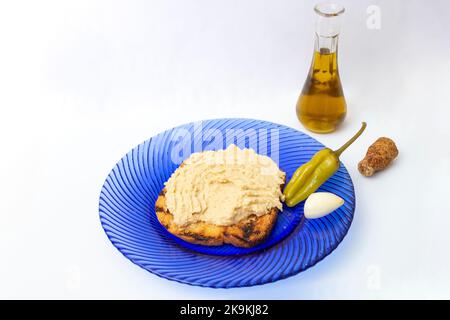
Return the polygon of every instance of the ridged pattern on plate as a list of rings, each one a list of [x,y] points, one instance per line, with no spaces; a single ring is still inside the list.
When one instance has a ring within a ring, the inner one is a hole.
[[[168,130],[142,143],[125,155],[110,172],[101,191],[99,207],[101,223],[109,239],[130,260],[145,269],[162,277],[188,284],[219,288],[226,288],[257,285],[282,279],[295,274],[315,264],[335,249],[345,236],[352,222],[355,205],[354,188],[350,177],[342,163],[338,172],[325,183],[319,190],[332,192],[345,199],[345,204],[333,213],[320,219],[308,220],[303,218],[303,203],[292,210],[280,214],[274,233],[269,240],[253,253],[241,255],[246,252],[230,246],[223,246],[218,248],[190,245],[179,239],[172,236],[159,224],[155,214],[154,204],[158,195],[164,184],[178,165],[170,159],[174,147],[178,142],[174,136],[191,135],[193,144],[200,142],[200,147],[205,148],[211,141],[207,129],[217,129],[225,135],[227,129],[242,129],[267,130],[276,129],[279,134],[279,167],[290,177],[298,166],[309,160],[314,153],[324,146],[307,135],[288,127],[264,121],[245,119],[219,119],[201,121],[201,131],[198,123],[191,123]],[[268,154],[274,156],[269,144]],[[192,250],[215,254],[200,254]],[[203,132],[203,142],[200,138]],[[251,138],[246,141],[247,146]]]

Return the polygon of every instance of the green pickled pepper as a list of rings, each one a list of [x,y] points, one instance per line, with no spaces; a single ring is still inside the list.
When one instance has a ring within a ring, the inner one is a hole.
[[[328,148],[325,148],[319,151],[312,157],[310,161],[299,167],[294,173],[291,179],[284,190],[285,202],[290,207],[294,206],[306,199],[309,195],[313,193],[339,169],[340,165],[339,157],[345,149],[347,149],[362,133],[366,129],[366,124],[364,121],[360,130],[338,150],[334,151]]]

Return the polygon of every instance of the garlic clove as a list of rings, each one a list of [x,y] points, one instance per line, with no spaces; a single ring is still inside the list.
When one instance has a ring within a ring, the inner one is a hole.
[[[326,192],[318,192],[310,195],[307,199],[304,206],[304,216],[309,219],[314,219],[323,217],[334,211],[340,207],[344,204],[344,200],[338,196],[332,193]]]

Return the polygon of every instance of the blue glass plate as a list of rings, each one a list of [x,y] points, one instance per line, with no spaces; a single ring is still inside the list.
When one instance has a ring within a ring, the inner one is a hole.
[[[229,245],[214,247],[190,244],[170,234],[160,224],[156,217],[154,204],[166,181],[181,162],[193,152],[224,148],[233,142],[240,147],[250,147],[259,153],[270,156],[286,174],[288,181],[296,168],[310,159],[323,145],[304,133],[285,126],[265,121],[246,119],[216,119],[187,124],[162,132],[134,148],[119,161],[107,177],[100,194],[99,210],[101,223],[110,241],[130,260],[144,269],[165,278],[193,285],[222,288],[249,286],[272,282],[298,273],[315,264],[333,251],[345,236],[352,222],[355,205],[354,188],[350,177],[342,162],[340,169],[318,190],[335,193],[345,200],[345,204],[333,213],[320,219],[308,220],[303,218],[303,203],[293,208],[285,207],[278,217],[277,222],[270,236],[264,243],[252,248],[239,248]]]

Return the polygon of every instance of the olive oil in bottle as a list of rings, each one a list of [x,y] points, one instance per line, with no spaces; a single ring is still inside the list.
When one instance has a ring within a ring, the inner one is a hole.
[[[315,7],[315,11],[318,15],[316,27],[316,35],[315,50],[311,66],[306,80],[296,106],[296,110],[298,119],[308,130],[319,133],[327,133],[335,131],[338,125],[344,120],[347,109],[341,82],[339,75],[337,59],[337,47],[340,23],[338,18],[344,11],[344,7],[333,4],[322,4]]]

